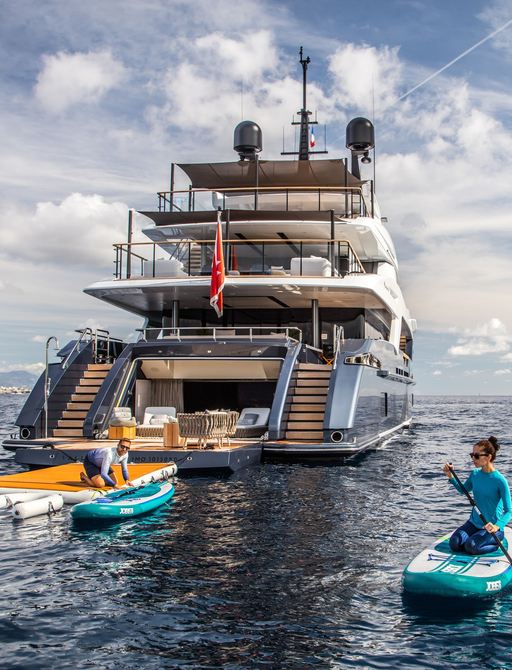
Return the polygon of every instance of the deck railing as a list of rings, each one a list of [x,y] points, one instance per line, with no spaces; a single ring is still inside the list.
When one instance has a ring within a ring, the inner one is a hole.
[[[243,240],[230,238],[224,242],[225,271],[228,276],[272,275],[277,276],[311,276],[336,277],[366,272],[349,241],[326,239],[301,240],[288,238],[283,240],[265,239]],[[210,275],[215,240],[177,240],[166,242],[120,243],[114,244],[115,254],[115,268],[114,275],[116,279],[168,277],[189,277]]]
[[[214,341],[232,338],[241,338],[248,339],[252,342],[256,339],[261,338],[293,340],[297,342],[302,342],[302,330],[297,327],[261,326],[255,327],[236,326],[225,327],[179,327],[149,328],[137,329],[141,334],[140,339],[144,340],[167,339],[174,339],[178,341],[185,339],[194,338],[209,339]]]
[[[299,186],[295,187],[224,188],[220,191],[192,188],[181,190],[158,192],[158,212],[187,212],[208,211],[221,209],[257,211],[334,211],[335,215],[350,218],[362,216],[373,216],[373,186],[370,187],[369,197],[365,196],[361,187],[314,187]]]

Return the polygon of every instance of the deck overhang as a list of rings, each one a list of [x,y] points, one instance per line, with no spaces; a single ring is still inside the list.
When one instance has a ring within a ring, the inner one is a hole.
[[[284,277],[254,276],[226,277],[224,288],[224,308],[271,309],[309,308],[312,300],[318,300],[319,307],[341,307],[375,309],[384,309],[396,314],[395,298],[391,296],[383,281],[374,275],[359,275],[355,277],[334,277],[322,278],[322,284],[317,277]],[[209,308],[210,277],[190,277],[176,279],[164,278],[134,279],[98,282],[86,288],[84,292],[115,306],[144,317],[170,311],[174,301],[183,300],[187,307],[203,309]]]

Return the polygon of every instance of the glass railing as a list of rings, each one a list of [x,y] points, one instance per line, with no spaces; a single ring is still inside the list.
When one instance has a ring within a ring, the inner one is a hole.
[[[240,326],[220,327],[216,326],[214,327],[179,327],[149,328],[137,329],[141,335],[139,340],[172,339],[180,341],[187,339],[199,337],[203,339],[209,338],[214,341],[232,338],[241,338],[248,339],[252,342],[254,339],[265,338],[288,340],[294,340],[301,343],[303,338],[302,330],[297,327],[263,326]]]
[[[286,188],[272,187],[262,187],[251,189],[225,189],[218,191],[191,188],[186,191],[158,192],[158,212],[191,212],[221,210],[301,212],[326,212],[333,210],[335,215],[351,218],[362,216],[373,216],[373,196],[364,195],[360,187],[290,187]]]
[[[228,240],[224,242],[225,273],[229,276],[241,276],[260,275],[281,277],[288,276],[341,277],[346,275],[365,272],[361,262],[349,242],[345,240]],[[215,242],[212,240],[204,241],[181,240],[172,242],[146,243],[123,243],[115,244],[115,270],[114,275],[116,279],[169,277],[167,278],[179,278],[210,275]]]

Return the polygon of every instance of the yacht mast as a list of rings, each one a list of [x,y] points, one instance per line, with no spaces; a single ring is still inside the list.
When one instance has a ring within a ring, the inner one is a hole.
[[[308,66],[311,61],[310,57],[303,58],[303,47],[301,46],[299,50],[299,63],[301,64],[303,72],[303,94],[302,109],[298,111],[299,121],[292,121],[291,125],[300,125],[299,151],[288,152],[284,151],[280,155],[298,155],[299,160],[304,161],[309,160],[310,154],[324,154],[329,152],[325,151],[310,151],[310,136],[309,127],[312,125],[317,125],[318,121],[309,119],[312,113],[307,108],[306,94],[307,88],[307,72]]]
[[[303,70],[303,103],[302,108],[299,113],[300,117],[300,132],[299,155],[299,160],[309,160],[309,117],[312,113],[307,110],[306,98],[307,76],[307,69],[310,62],[309,55],[305,60],[303,57],[303,49],[301,45],[299,53],[300,57],[299,61]]]

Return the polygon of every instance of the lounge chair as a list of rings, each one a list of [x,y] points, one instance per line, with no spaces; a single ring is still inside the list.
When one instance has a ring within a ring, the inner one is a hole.
[[[266,432],[270,413],[270,408],[244,408],[241,413],[236,425],[235,438],[260,437]]]
[[[147,407],[144,414],[143,423],[137,426],[137,436],[144,437],[163,437],[163,430],[164,424],[176,419],[176,407]]]

